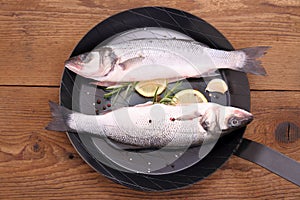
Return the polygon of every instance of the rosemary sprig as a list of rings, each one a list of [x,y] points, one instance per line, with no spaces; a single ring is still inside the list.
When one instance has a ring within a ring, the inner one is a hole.
[[[106,90],[112,90],[124,87],[124,84],[120,85],[115,85],[107,87]]]
[[[104,98],[108,99],[109,98],[113,96],[115,94],[117,94],[118,95],[122,89],[123,90],[126,86],[129,91],[130,87],[135,83],[125,83],[121,85],[111,86],[106,88],[106,90],[112,90],[112,91],[105,94],[104,93]]]
[[[104,93],[104,98],[108,99],[109,98],[115,94],[115,93],[119,93],[122,89],[122,87],[114,89],[110,92],[105,94]]]
[[[118,97],[121,91],[125,89],[124,97],[122,98],[126,98],[129,93],[134,90],[135,86],[139,83],[137,82],[129,82],[131,83],[126,83],[119,85],[107,87],[106,90],[112,90],[104,95],[104,98],[108,99],[108,98],[112,97],[111,102],[111,104],[114,104]],[[159,87],[156,88],[153,98],[153,103],[171,104],[175,103],[174,100],[174,94],[175,92],[182,83],[182,81],[178,82],[176,82],[174,86],[166,92],[162,99],[158,98],[158,94],[157,94]]]
[[[159,87],[157,87],[154,94],[153,99],[153,105],[156,101],[157,102],[158,97],[157,94]]]
[[[160,100],[159,103],[168,104],[175,102],[172,100],[174,99],[168,98],[164,98]]]
[[[119,85],[107,87],[106,90],[111,90],[111,91],[105,94],[104,93],[104,98],[107,99],[111,98],[111,104],[114,105],[118,98],[120,93],[125,89],[126,89],[124,95],[122,93],[122,98],[127,98],[127,97],[130,93],[135,87],[138,82],[128,82],[130,83],[126,83]]]
[[[111,100],[111,104],[114,105],[118,97],[120,92],[121,92],[122,89],[119,89],[116,94],[117,95],[113,96],[113,98]]]
[[[173,88],[169,90],[166,94],[159,102],[159,103],[170,104],[175,103],[173,99],[174,97],[173,93],[175,93],[175,91],[182,83],[182,81],[178,82],[177,81]]]
[[[160,87],[157,87],[155,93],[153,97],[153,104],[156,103],[168,104],[172,104],[175,103],[174,100],[174,95],[173,95],[178,87],[182,84],[181,80],[180,82],[176,82],[176,83],[173,88],[172,88],[168,91],[167,92],[164,96],[163,98],[159,99],[157,93],[157,92],[159,88]]]

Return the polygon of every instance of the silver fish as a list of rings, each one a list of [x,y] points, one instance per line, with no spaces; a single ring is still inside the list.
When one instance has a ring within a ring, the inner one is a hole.
[[[201,144],[205,141],[215,141],[220,137],[248,124],[252,121],[253,115],[246,111],[238,108],[211,103],[198,103],[174,106],[170,105],[148,103],[131,107],[126,107],[120,108],[102,115],[88,115],[72,111],[53,102],[49,102],[52,113],[53,119],[46,128],[47,130],[64,131],[73,131],[111,139],[121,143],[146,148],[154,148],[167,147],[171,148],[178,147],[187,147]]]
[[[122,82],[126,82],[143,81],[157,79],[168,79],[169,82],[190,77],[203,77],[216,75],[215,71],[219,69],[228,69],[260,75],[265,75],[266,71],[261,65],[261,61],[255,60],[264,55],[269,47],[262,46],[258,47],[253,47],[232,51],[225,51],[210,48],[201,43],[194,41],[174,39],[136,39],[117,44],[104,46],[97,48],[92,51],[72,58],[66,61],[65,67],[78,74],[84,77],[96,80],[99,85],[107,86]]]

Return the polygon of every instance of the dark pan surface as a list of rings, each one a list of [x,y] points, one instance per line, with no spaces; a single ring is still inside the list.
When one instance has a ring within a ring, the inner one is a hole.
[[[179,170],[171,170],[177,166],[172,164],[165,169],[169,172],[158,175],[137,173],[129,173],[109,167],[116,165],[104,156],[100,158],[96,158],[87,147],[77,133],[68,133],[70,140],[79,153],[86,162],[97,171],[116,182],[134,189],[149,191],[156,191],[176,189],[192,184],[206,177],[212,173],[227,161],[227,160],[236,150],[241,141],[245,129],[241,129],[233,133],[220,139],[211,152],[201,160],[190,166]],[[213,48],[228,50],[232,50],[233,48],[223,35],[210,25],[204,21],[192,15],[182,11],[167,8],[155,7],[146,7],[129,10],[113,16],[102,22],[93,28],[79,43],[74,50],[71,56],[75,56],[85,52],[90,51],[102,42],[113,35],[136,28],[151,27],[161,27],[171,29],[182,33]],[[227,97],[227,104],[249,110],[250,108],[250,93],[248,81],[244,73],[229,71],[221,71],[222,78],[226,81],[229,87],[229,93]],[[80,91],[81,85],[74,84],[77,75],[65,69],[62,79],[60,95],[61,104],[66,107],[72,109],[76,103],[72,97],[76,92]],[[192,147],[189,152],[196,151]]]

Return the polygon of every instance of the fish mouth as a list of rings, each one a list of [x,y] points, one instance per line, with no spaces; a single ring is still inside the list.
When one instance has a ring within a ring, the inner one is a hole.
[[[250,116],[244,117],[241,121],[241,126],[245,126],[252,122],[254,118],[253,115],[248,115]]]
[[[241,122],[240,126],[236,127],[234,127],[227,129],[222,129],[222,134],[226,134],[241,128],[246,126],[253,121],[254,118],[253,115],[249,115],[245,117],[244,116],[241,120]]]
[[[75,73],[80,71],[81,70],[82,70],[81,58],[78,55],[77,57],[73,57],[65,61],[65,67],[71,70],[72,71],[76,72]]]

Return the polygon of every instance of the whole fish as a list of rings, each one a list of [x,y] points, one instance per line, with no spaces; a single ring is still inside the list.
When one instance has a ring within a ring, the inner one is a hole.
[[[260,75],[265,75],[266,71],[261,65],[261,61],[255,59],[264,55],[269,47],[262,46],[246,48],[233,51],[227,51],[214,49],[210,48],[203,44],[195,41],[176,39],[136,39],[117,44],[102,46],[91,51],[72,58],[66,61],[65,67],[78,74],[84,77],[96,80],[98,85],[107,86],[122,82],[127,82],[144,81],[156,79],[166,79],[170,82],[190,77],[203,77],[216,75],[215,71],[219,69],[228,69]]]
[[[49,102],[52,113],[53,119],[45,129],[59,131],[73,131],[105,138],[106,137],[121,143],[146,148],[158,148],[166,146],[170,148],[179,147],[187,147],[201,144],[204,141],[216,141],[219,137],[229,133],[236,129],[244,126],[251,122],[253,118],[252,114],[244,110],[238,108],[211,103],[198,103],[174,106],[170,105],[146,103],[132,107],[123,107],[101,115],[88,115],[72,111],[53,102]]]

